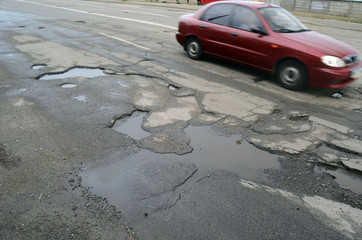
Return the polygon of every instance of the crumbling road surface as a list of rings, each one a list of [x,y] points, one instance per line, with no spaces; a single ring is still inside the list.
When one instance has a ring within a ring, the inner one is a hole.
[[[136,3],[85,1],[2,0],[0,8],[0,153],[0,235],[2,239],[261,239],[361,239],[362,209],[361,175],[362,171],[362,85],[360,80],[345,88],[336,90],[310,89],[299,92],[284,90],[267,74],[211,58],[195,61],[190,60],[175,40],[178,17],[200,7],[189,4]],[[361,25],[330,20],[317,20],[303,17],[303,21],[310,27],[361,48]]]

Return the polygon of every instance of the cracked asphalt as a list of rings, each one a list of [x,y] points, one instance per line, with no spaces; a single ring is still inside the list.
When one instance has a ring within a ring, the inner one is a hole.
[[[362,121],[361,108],[362,100],[360,80],[345,88],[336,90],[308,89],[301,92],[292,92],[281,88],[266,74],[211,58],[195,61],[189,60],[174,38],[178,16],[196,10],[198,6],[132,2],[128,3],[93,1],[5,1],[0,6],[1,43],[0,54],[0,236],[4,239],[314,239],[361,239],[362,211],[361,179],[362,169]],[[356,47],[361,45],[361,25],[353,24],[346,29],[333,27],[333,20],[319,20],[303,17],[304,22],[319,31],[327,33]],[[41,77],[67,73],[71,69],[103,71],[102,76],[76,76],[41,81]],[[332,98],[337,90],[343,98]],[[123,132],[116,129],[129,124]]]

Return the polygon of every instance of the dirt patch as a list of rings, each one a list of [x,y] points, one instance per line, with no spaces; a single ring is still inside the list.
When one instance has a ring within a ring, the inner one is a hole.
[[[0,166],[6,168],[10,168],[18,166],[20,162],[20,158],[17,157],[10,153],[6,151],[4,145],[2,144],[0,144]]]

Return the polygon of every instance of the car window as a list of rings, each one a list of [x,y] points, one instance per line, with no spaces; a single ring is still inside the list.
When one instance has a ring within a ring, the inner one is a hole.
[[[261,8],[259,11],[265,19],[270,27],[274,32],[285,33],[291,33],[296,32],[309,31],[309,29],[303,25],[300,21],[287,11],[285,9],[274,7],[268,7],[264,8]]]
[[[234,5],[232,4],[219,4],[212,6],[208,9],[205,12],[200,19],[200,20],[210,22],[217,24],[224,25],[228,25],[230,18],[231,13]]]
[[[260,19],[256,13],[251,9],[247,7],[239,6],[235,6],[234,10],[232,14],[230,26],[236,28],[252,32],[256,30],[259,31],[265,31],[262,23]]]

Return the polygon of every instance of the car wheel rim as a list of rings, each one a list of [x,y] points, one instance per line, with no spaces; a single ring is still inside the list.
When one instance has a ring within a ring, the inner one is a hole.
[[[285,83],[292,84],[293,84],[297,83],[300,77],[300,73],[298,69],[294,67],[288,67],[284,69],[281,74],[282,78],[283,79]]]
[[[199,47],[197,43],[196,42],[192,42],[191,44],[190,42],[189,51],[192,56],[196,56],[198,53]]]

